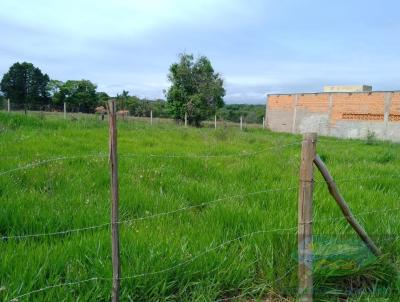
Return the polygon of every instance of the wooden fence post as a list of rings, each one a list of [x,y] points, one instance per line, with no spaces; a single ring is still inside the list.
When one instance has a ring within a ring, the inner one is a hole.
[[[214,122],[214,128],[217,129],[217,115],[215,115]]]
[[[66,106],[66,102],[64,102],[63,110],[64,112],[64,119],[66,119],[67,110]]]
[[[313,164],[316,154],[316,147],[317,133],[306,133],[303,137],[301,156],[300,179],[298,206],[298,277],[299,283],[298,287],[300,297],[299,301],[304,302],[313,302],[312,257],[312,245],[313,241],[312,234],[312,218],[313,208],[312,204],[313,192]]]
[[[153,112],[151,109],[150,114],[150,124],[153,125]]]
[[[185,122],[185,127],[187,127],[187,113],[185,112],[184,120]]]
[[[8,112],[12,111],[10,110],[11,108],[10,103],[10,99],[7,99],[7,110]]]
[[[111,182],[111,217],[112,249],[112,258],[113,276],[112,289],[111,302],[119,302],[120,274],[120,266],[119,243],[119,220],[118,205],[119,201],[118,182],[118,171],[117,148],[117,139],[116,116],[116,104],[115,100],[110,100],[108,104],[109,110],[109,142]]]
[[[265,128],[265,117],[263,117],[262,126],[264,130]]]
[[[335,183],[333,178],[330,174],[327,168],[321,158],[317,155],[314,160],[315,164],[321,173],[327,184],[329,192],[333,197],[340,208],[342,212],[346,219],[358,235],[363,241],[369,249],[374,255],[379,256],[382,254],[379,248],[375,244],[364,229],[353,215],[350,209],[342,195],[340,193]]]
[[[243,128],[243,118],[241,115],[240,120],[240,129],[242,132]]]

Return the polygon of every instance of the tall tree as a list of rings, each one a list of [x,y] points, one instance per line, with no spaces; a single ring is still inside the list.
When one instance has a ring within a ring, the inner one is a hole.
[[[121,94],[117,94],[117,109],[120,110],[126,110],[127,108],[127,102],[129,98],[129,92],[125,90],[123,90]]]
[[[52,104],[55,105],[61,106],[62,104],[60,92],[62,87],[64,84],[62,81],[51,79],[47,85],[47,87],[48,91],[51,98]]]
[[[183,120],[186,112],[189,123],[199,126],[201,121],[208,118],[224,105],[223,98],[225,94],[225,90],[223,86],[223,81],[219,73],[215,73],[210,61],[207,57],[201,56],[195,61],[193,55],[189,54],[181,54],[179,57],[179,62],[175,63],[170,66],[168,78],[171,83],[171,87],[167,91],[166,95],[169,108],[174,118],[178,120]]]
[[[47,85],[50,80],[48,74],[43,74],[41,70],[30,63],[25,62],[21,63],[17,62],[12,65],[7,73],[3,77],[0,83],[0,88],[6,98],[10,99],[10,101],[17,104],[24,105],[25,109],[26,109],[28,105],[43,105],[49,103],[49,97]]]
[[[96,94],[96,90],[97,86],[88,80],[78,80],[80,81],[72,80],[68,80],[61,86],[59,94],[60,94],[60,101],[68,103],[70,107],[74,108],[82,112],[93,112],[98,103],[98,98]]]

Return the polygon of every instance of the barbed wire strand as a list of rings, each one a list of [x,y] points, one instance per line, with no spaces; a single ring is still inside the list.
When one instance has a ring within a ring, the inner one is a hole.
[[[396,179],[400,178],[400,174],[390,174],[388,175],[374,175],[363,177],[346,178],[342,178],[334,179],[335,184],[336,183],[340,183],[356,181],[363,180],[375,179],[379,179],[383,178],[386,180],[398,180]],[[313,182],[320,183],[326,183],[325,179],[320,181],[315,181]]]
[[[128,219],[117,223],[125,223],[135,221],[143,220],[172,214],[183,211],[200,207],[225,200],[232,199],[249,196],[265,193],[271,192],[282,191],[288,191],[296,189],[298,189],[298,187],[290,187],[286,188],[282,188],[265,190],[247,193],[248,194],[240,194],[221,198],[206,202],[205,202],[198,204],[180,208],[172,211],[154,214],[155,215],[146,216],[138,218]]]
[[[32,295],[33,294],[45,291],[50,289],[68,286],[72,286],[77,285],[84,283],[101,280],[105,280],[102,278],[97,277],[93,277],[87,279],[69,282],[52,285],[37,289],[23,294],[15,297],[9,300],[9,302],[18,302],[20,298],[21,298]]]
[[[220,198],[194,205],[179,208],[174,210],[141,217],[123,220],[116,223],[122,224],[156,218],[160,217],[174,214],[180,212],[205,206],[211,204],[226,200],[255,195],[271,192],[282,191],[288,191],[298,189],[298,187],[289,187],[287,188],[281,188],[264,190],[258,191],[242,194],[233,195]],[[87,231],[105,227],[111,225],[111,223],[104,223],[102,224],[85,227],[53,232],[21,235],[5,236],[0,237],[2,240],[17,239],[32,238],[37,237],[52,236],[63,235],[71,233],[75,233],[83,231]],[[363,215],[380,212],[384,212],[395,211],[400,210],[400,208],[396,208],[392,209],[388,209],[369,211],[354,215],[354,216],[358,216]],[[329,218],[325,221],[341,219],[346,218],[343,216],[335,217]]]
[[[185,154],[180,155],[178,154],[147,154],[135,153],[119,154],[119,157],[123,157],[127,158],[132,157],[147,157],[170,158],[213,158],[236,157],[248,157],[256,155],[272,149],[278,149],[296,145],[298,145],[302,142],[298,141],[299,142],[282,145],[279,145],[266,148],[254,152],[246,153],[223,154],[207,155]],[[28,169],[47,164],[52,162],[85,158],[92,157],[108,157],[108,154],[102,153],[97,154],[84,155],[72,156],[65,156],[48,159],[30,163],[23,166],[0,172],[0,176],[8,174],[17,171]]]
[[[124,157],[133,157],[146,156],[150,157],[171,158],[203,158],[236,157],[248,157],[256,155],[272,149],[278,149],[301,144],[301,141],[296,141],[298,142],[281,145],[272,146],[267,148],[264,148],[260,150],[252,152],[246,152],[227,154],[213,154],[209,155],[205,154],[206,155],[186,154],[165,154],[167,155],[159,154],[142,154],[138,153],[126,154],[122,154],[119,156]]]
[[[168,215],[170,215],[187,210],[202,207],[214,203],[220,202],[220,201],[255,195],[265,193],[277,191],[287,191],[296,189],[299,187],[290,187],[286,188],[271,189],[258,191],[243,194],[239,194],[220,198],[195,205],[184,207],[174,210],[141,217],[137,218],[128,219],[117,222],[117,223],[121,224],[138,221],[156,218]],[[31,238],[38,237],[51,236],[62,235],[84,231],[92,230],[105,227],[111,225],[111,223],[104,223],[102,224],[85,227],[53,232],[21,235],[5,236],[0,237],[2,240],[17,239]],[[399,207],[394,209],[380,210],[367,212],[367,214],[372,213],[390,211],[396,211],[400,209]],[[328,218],[331,220],[345,218],[344,216],[336,218]],[[357,214],[356,216],[365,215],[363,214]],[[323,183],[324,181],[318,182]]]
[[[283,232],[287,231],[296,230],[297,228],[296,226],[291,228],[280,228],[269,230],[261,230],[252,232],[226,241],[212,248],[208,248],[202,252],[194,256],[189,259],[178,264],[159,271],[138,274],[126,277],[119,278],[119,280],[124,280],[131,279],[153,275],[164,273],[186,265],[211,252],[219,249],[233,242],[249,237],[253,236],[257,234],[279,232]],[[82,280],[74,281],[48,286],[31,291],[15,297],[8,301],[12,302],[35,293],[43,292],[49,289],[76,285],[93,281],[112,281],[113,278],[94,277]]]
[[[22,235],[2,236],[1,238],[2,240],[19,239],[34,238],[39,237],[52,236],[63,235],[73,233],[77,233],[79,232],[92,230],[105,227],[110,225],[112,223],[106,223],[102,224],[91,226],[80,228],[66,230],[54,232],[30,234]]]
[[[224,242],[212,248],[209,248],[197,255],[185,261],[178,264],[165,269],[153,272],[134,275],[126,277],[121,277],[120,280],[132,279],[142,277],[159,274],[162,273],[167,272],[190,263],[199,258],[205,255],[210,252],[214,251],[223,247],[226,245],[239,240],[258,234],[264,233],[281,232],[295,230],[297,229],[297,227],[293,227],[291,228],[283,228],[268,230],[261,230],[249,233],[230,240]]]
[[[375,210],[362,212],[354,214],[353,215],[354,217],[358,217],[376,213],[383,213],[388,212],[399,211],[400,210],[400,206],[396,208],[385,209],[379,210]],[[339,220],[346,219],[346,216],[342,215],[340,216],[327,218],[319,219],[314,219],[313,222],[325,222],[335,220]]]
[[[285,188],[270,189],[258,191],[242,194],[238,194],[224,197],[194,205],[179,208],[174,210],[141,217],[123,220],[116,223],[122,224],[145,220],[152,219],[181,212],[192,209],[201,207],[222,201],[261,194],[271,192],[284,191],[288,191],[298,189],[297,187],[291,187]],[[62,235],[101,228],[112,225],[109,223],[104,223],[97,225],[91,226],[60,231],[47,233],[28,234],[24,235],[2,236],[1,239],[3,240],[16,239],[20,239],[38,237],[51,236]]]
[[[389,212],[398,211],[400,210],[400,207],[396,207],[398,208],[393,208],[380,210],[366,211],[354,214],[352,215],[356,218],[365,216],[370,214],[383,213]],[[328,218],[322,219],[313,220],[313,222],[319,222],[336,221],[346,219],[346,216],[342,215],[341,216]],[[381,240],[378,242],[392,240],[400,238],[400,235],[395,234],[396,237],[391,237],[387,239]],[[374,236],[376,234],[371,234],[371,236]],[[391,234],[387,234],[388,236],[392,236]]]
[[[48,159],[30,163],[23,166],[22,166],[8,170],[2,171],[0,172],[0,176],[11,173],[17,171],[24,170],[28,169],[47,164],[53,162],[66,160],[70,160],[86,158],[91,157],[105,157],[109,155],[103,154],[91,154],[89,155],[69,156],[65,156]]]

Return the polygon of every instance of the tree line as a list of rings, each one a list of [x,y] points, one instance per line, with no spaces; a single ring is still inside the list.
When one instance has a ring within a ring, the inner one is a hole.
[[[171,84],[169,88],[164,91],[166,100],[160,99],[152,100],[144,99],[131,95],[125,90],[113,97],[117,99],[117,109],[126,111],[135,116],[149,116],[152,110],[153,116],[169,118],[183,121],[186,115],[189,123],[196,126],[200,126],[201,122],[211,118],[217,113],[223,119],[237,122],[241,116],[247,117],[247,122],[260,122],[264,113],[264,106],[250,105],[225,105],[223,99],[225,95],[224,83],[220,74],[215,72],[209,59],[203,55],[196,59],[190,54],[180,54],[178,62],[171,64],[167,78]],[[87,79],[61,81],[51,78],[31,63],[25,62],[21,63],[17,62],[12,65],[4,75],[0,83],[1,97],[9,99],[12,103],[21,109],[30,110],[62,110],[64,102],[70,111],[93,113],[97,107],[103,106],[110,97],[106,92],[97,91],[97,86]]]

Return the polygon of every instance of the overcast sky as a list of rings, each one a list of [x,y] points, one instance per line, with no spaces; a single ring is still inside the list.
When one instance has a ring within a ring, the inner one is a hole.
[[[337,0],[333,1],[267,0],[258,1],[212,0],[193,1],[183,0],[158,1],[154,0],[70,0],[66,1],[44,0],[0,0],[0,74],[4,74],[15,61],[30,61],[52,78],[64,81],[70,79],[88,79],[97,84],[99,90],[114,95],[124,90],[142,97],[163,97],[162,90],[168,87],[167,75],[169,65],[176,60],[179,53],[186,52],[209,57],[216,71],[220,72],[224,78],[227,92],[225,99],[226,103],[264,103],[266,93],[320,91],[324,85],[361,84],[373,85],[374,90],[389,90],[400,89],[400,1],[379,1]]]

